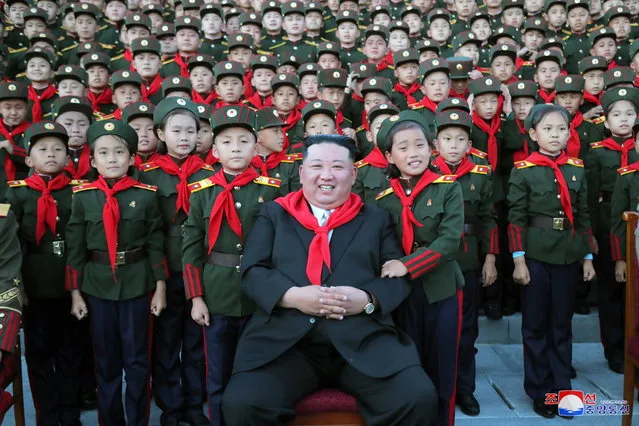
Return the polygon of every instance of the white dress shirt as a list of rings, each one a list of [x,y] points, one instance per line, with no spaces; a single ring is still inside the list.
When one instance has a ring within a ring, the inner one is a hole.
[[[327,221],[329,216],[334,212],[334,208],[333,210],[327,210],[317,207],[310,203],[309,204],[314,215],[318,221],[319,226],[323,226],[326,222]],[[333,230],[330,230],[328,234],[329,241],[329,243],[332,236]]]

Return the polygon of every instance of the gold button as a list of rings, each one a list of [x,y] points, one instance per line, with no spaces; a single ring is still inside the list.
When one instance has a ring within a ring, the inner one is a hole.
[[[557,179],[554,179],[554,183],[557,183]]]
[[[280,174],[278,173],[276,173],[275,177],[278,178],[280,178]]]
[[[0,318],[4,318],[6,315],[5,313],[0,313]]]
[[[407,195],[410,195],[412,191],[411,189],[406,189],[405,191]]]
[[[240,266],[239,265],[235,267],[237,273],[238,272],[239,274],[240,270]]]
[[[241,204],[240,202],[236,202],[235,205],[236,209],[240,209],[242,205]]]
[[[559,210],[559,214],[563,216],[565,213],[563,210]]]
[[[235,190],[237,191],[241,188],[239,186],[235,186],[234,189]]]
[[[236,246],[237,250],[241,251],[243,248],[242,244],[237,244]]]
[[[57,205],[58,205],[58,201],[56,200],[54,200],[54,204]]]
[[[59,222],[60,221],[60,217],[58,216],[56,216],[56,222]]]
[[[557,198],[560,199],[561,197],[561,195],[559,194],[557,194]]]

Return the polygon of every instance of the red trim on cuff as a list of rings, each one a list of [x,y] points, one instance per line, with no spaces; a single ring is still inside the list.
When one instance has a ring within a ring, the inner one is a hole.
[[[489,244],[489,248],[488,253],[491,254],[498,254],[500,253],[499,246],[499,236],[498,227],[494,226],[490,231]]]
[[[153,266],[153,269],[157,269],[158,268],[162,269],[165,273],[165,275],[168,279],[169,273],[169,271],[166,259],[161,262]]]
[[[27,152],[26,151],[25,149],[16,145],[14,145],[13,148],[13,155],[22,157],[26,157]]]
[[[14,352],[16,345],[21,321],[20,316],[17,312],[11,311],[2,311],[5,316],[1,318],[2,329],[0,331],[0,349],[10,353]]]
[[[522,228],[511,223],[508,227],[509,245],[510,252],[525,251],[523,244],[522,235]]]
[[[77,270],[74,269],[67,265],[66,267],[65,288],[68,291],[74,290],[78,290],[79,288],[78,275]]]
[[[616,235],[611,233],[610,235],[610,239],[611,255],[613,261],[615,261],[626,260],[622,257],[621,250],[621,238]]]
[[[187,296],[188,299],[191,299],[195,297],[201,297],[203,293],[200,276],[201,273],[199,269],[190,264],[185,264],[183,274]]]
[[[415,259],[413,259],[405,264],[411,277],[415,278],[427,272],[437,266],[439,261],[441,257],[441,254],[428,249],[424,254]]]

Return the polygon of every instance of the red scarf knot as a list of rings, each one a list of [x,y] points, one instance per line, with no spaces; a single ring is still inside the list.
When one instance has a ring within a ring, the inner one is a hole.
[[[82,179],[89,173],[91,168],[90,161],[90,151],[89,147],[86,143],[81,149],[82,150],[76,167],[74,164],[74,161],[70,160],[64,170],[70,175],[72,179]]]
[[[154,163],[162,169],[167,174],[178,177],[179,181],[176,187],[177,191],[176,214],[181,210],[185,213],[188,214],[190,206],[189,199],[190,195],[190,191],[188,187],[188,178],[205,166],[204,162],[200,157],[193,155],[188,156],[186,159],[179,167],[170,155],[166,154],[159,157]]]
[[[33,102],[32,109],[32,122],[37,123],[41,121],[43,117],[43,113],[42,102],[52,98],[57,94],[57,90],[55,86],[50,84],[47,88],[43,90],[41,94],[38,94],[36,89],[31,85],[28,86],[28,99]]]
[[[578,158],[580,153],[581,145],[579,134],[576,129],[583,123],[583,114],[579,111],[573,116],[575,117],[571,120],[569,132],[569,138],[566,147],[566,151],[568,156]]]
[[[7,128],[3,119],[0,119],[0,135],[11,143],[14,149],[14,155],[26,156],[26,153],[22,147],[17,146],[14,141],[14,137],[24,133],[29,127],[31,123],[23,122],[10,131]],[[7,180],[16,180],[16,165],[9,155],[5,154],[3,163]],[[17,151],[21,151],[19,155]]]
[[[53,234],[56,234],[56,230],[58,214],[57,206],[51,192],[59,190],[68,186],[72,179],[62,173],[51,179],[48,183],[39,175],[35,174],[25,179],[27,186],[41,193],[37,201],[36,243],[39,244],[46,231],[47,225]]]
[[[418,83],[413,83],[409,88],[405,87],[397,82],[393,88],[397,93],[403,94],[406,98],[407,104],[409,105],[417,103],[419,101],[412,95],[415,93],[420,91],[421,87]]]
[[[276,168],[287,155],[285,151],[277,153],[272,153],[267,156],[266,161],[259,155],[254,156],[251,163],[253,167],[255,167],[260,170],[260,175],[263,176],[269,177],[268,171]]]
[[[498,158],[498,152],[497,133],[501,125],[501,118],[498,108],[498,113],[491,120],[490,124],[486,123],[486,121],[477,114],[472,114],[472,122],[482,131],[488,135],[488,144],[487,148],[488,160],[491,166],[492,170],[497,170]]]
[[[388,166],[388,162],[386,158],[379,148],[377,146],[361,161],[368,164],[374,167],[379,168],[385,168]]]
[[[99,112],[100,105],[105,105],[112,104],[113,94],[112,89],[107,88],[100,93],[96,93],[90,89],[87,96],[90,102],[91,102],[92,108],[94,112]]]
[[[627,139],[621,145],[618,143],[611,137],[606,139],[601,142],[604,147],[621,153],[621,158],[620,167],[627,167],[629,163],[629,153],[634,147],[635,143],[634,138]]]
[[[158,72],[149,85],[147,85],[143,82],[141,89],[142,100],[145,102],[150,102],[150,97],[159,92],[160,92],[163,80]]]

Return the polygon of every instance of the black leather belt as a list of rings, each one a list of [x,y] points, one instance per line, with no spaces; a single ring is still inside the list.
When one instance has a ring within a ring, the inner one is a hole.
[[[570,229],[571,225],[568,219],[564,217],[556,218],[545,216],[536,216],[529,219],[529,226],[539,228],[559,230],[561,231]]]
[[[60,241],[44,242],[37,244],[33,243],[28,245],[28,252],[34,254],[50,254],[55,255],[60,257],[64,256],[65,252],[65,240],[58,240]]]
[[[212,251],[208,256],[206,262],[211,265],[224,266],[222,267],[235,268],[239,271],[240,265],[242,259],[242,255],[229,254],[225,253],[217,252]]]
[[[183,224],[179,225],[175,224],[170,224],[168,227],[167,232],[167,236],[174,237],[183,237],[184,233],[184,226]]]
[[[142,260],[146,257],[145,252],[143,248],[138,248],[128,251],[116,252],[115,266],[121,266],[138,262]],[[106,251],[91,251],[91,261],[99,264],[110,265],[109,253]]]
[[[599,202],[610,202],[612,198],[612,192],[607,191],[603,191],[599,193]]]
[[[464,234],[467,235],[472,236],[477,235],[477,230],[478,232],[477,226],[473,224],[464,224]]]

